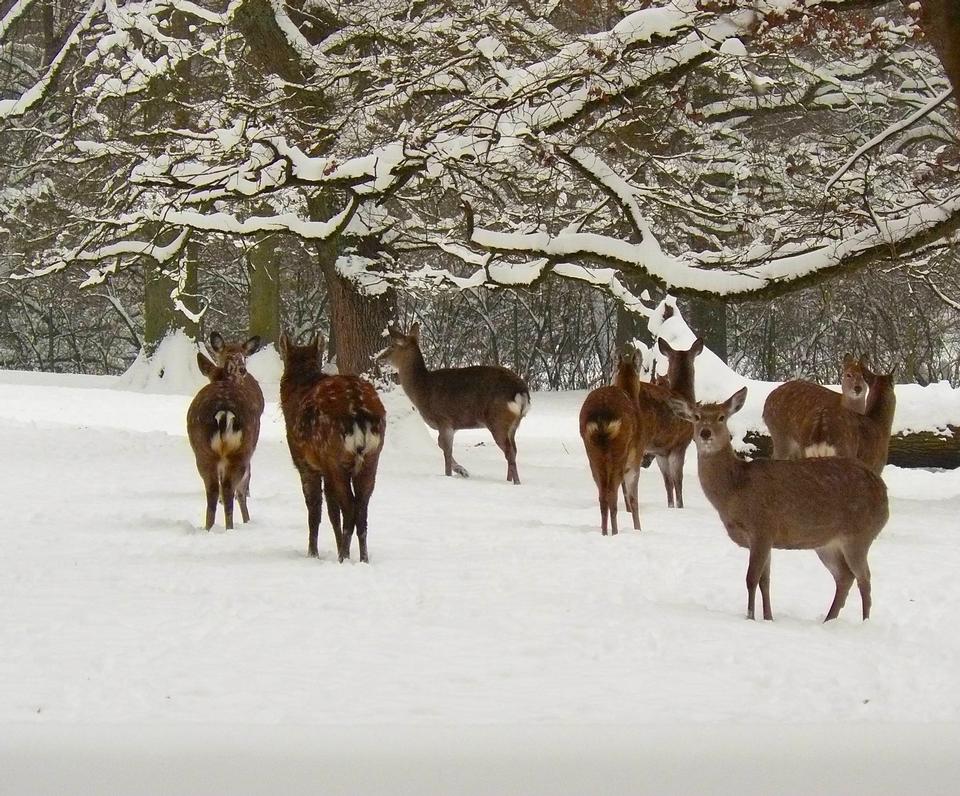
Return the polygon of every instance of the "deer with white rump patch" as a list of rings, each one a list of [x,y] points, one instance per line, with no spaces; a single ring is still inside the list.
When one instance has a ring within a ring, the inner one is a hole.
[[[766,399],[763,411],[763,419],[770,433],[773,446],[773,458],[780,459],[832,454],[827,447],[836,447],[836,441],[831,438],[829,426],[844,412],[863,414],[866,407],[868,388],[867,369],[863,358],[857,359],[847,352],[841,363],[841,393],[806,380],[791,380],[775,388]],[[824,413],[831,415],[825,424]]]
[[[256,350],[260,338],[254,337],[244,343],[221,348],[220,365],[215,365],[201,353],[197,354],[197,365],[210,382],[199,391],[191,403],[187,415],[188,437],[195,456],[197,467],[205,486],[206,500],[205,528],[209,530],[214,524],[218,499],[223,504],[226,529],[232,529],[234,501],[239,503],[243,522],[249,522],[248,501],[251,459],[257,445],[264,402],[259,386],[246,370],[246,355]]]
[[[284,364],[280,387],[281,405],[285,420],[287,441],[294,464],[299,472],[308,515],[308,556],[318,557],[318,535],[324,488],[327,494],[327,513],[333,528],[339,561],[349,559],[353,534],[356,529],[361,561],[368,562],[367,535],[369,502],[374,489],[379,457],[383,447],[386,427],[386,412],[375,389],[369,382],[352,375],[328,375],[321,371],[322,342],[318,335],[307,346],[296,346],[283,334],[279,347]]]
[[[388,329],[391,344],[377,358],[391,364],[396,368],[401,386],[427,425],[438,431],[438,444],[444,455],[445,475],[450,476],[454,473],[466,477],[469,473],[453,458],[453,438],[456,430],[487,427],[507,460],[507,480],[520,484],[516,461],[517,448],[515,438],[520,422],[530,409],[530,394],[525,382],[510,370],[497,366],[476,366],[428,370],[419,345],[420,324],[415,322],[407,335],[392,325]]]
[[[637,446],[637,419],[636,406],[632,398],[639,383],[637,353],[629,346],[621,353],[617,372],[612,385],[600,387],[590,392],[582,405],[579,417],[579,427],[598,494],[601,516],[601,535],[608,535],[608,522],[612,535],[618,534],[618,490],[622,487],[628,510],[632,514],[634,529],[640,530],[637,484],[642,455]]]
[[[731,540],[750,551],[746,580],[748,618],[754,619],[756,587],[760,587],[764,619],[772,619],[769,589],[771,549],[814,549],[835,580],[836,594],[824,621],[837,618],[855,578],[861,595],[863,620],[869,618],[871,606],[871,577],[867,559],[869,548],[888,520],[887,488],[881,478],[855,460],[835,458],[743,461],[734,454],[727,420],[744,406],[747,391],[744,387],[722,404],[694,404],[678,398],[670,403],[679,415],[692,423],[698,454],[699,479],[705,495],[717,511]]]

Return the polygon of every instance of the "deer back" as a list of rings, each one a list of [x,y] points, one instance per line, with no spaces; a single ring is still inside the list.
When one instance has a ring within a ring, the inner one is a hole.
[[[234,363],[229,363],[225,368],[210,365],[205,372],[210,382],[199,391],[190,404],[187,414],[188,437],[198,459],[205,458],[216,461],[225,456],[235,456],[246,460],[251,457],[258,439],[262,408],[243,380],[243,373],[236,368]],[[203,356],[198,353],[198,364]]]
[[[634,403],[621,388],[614,386],[604,386],[590,392],[582,405],[579,416],[579,428],[592,469],[596,475],[598,466],[605,472],[612,472],[618,483],[627,467],[635,466],[638,455],[636,444],[636,417]]]
[[[490,426],[506,415],[514,418],[525,415],[529,405],[529,390],[525,382],[511,370],[498,366],[474,366],[428,370],[419,346],[419,324],[415,324],[406,336],[394,328],[390,328],[390,345],[378,358],[390,362],[397,370],[401,386],[425,421],[433,428],[450,427],[456,429]]]

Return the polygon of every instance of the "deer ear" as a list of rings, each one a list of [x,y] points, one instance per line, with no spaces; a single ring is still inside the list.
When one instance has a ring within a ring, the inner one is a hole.
[[[260,348],[261,340],[260,336],[256,335],[249,338],[243,345],[243,349],[245,356],[250,356]]]
[[[286,359],[290,346],[289,338],[286,333],[281,333],[278,343],[278,350],[282,359]]]
[[[313,344],[315,346],[317,359],[320,364],[323,364],[325,348],[325,337],[317,332],[314,339]]]
[[[209,378],[216,368],[216,367],[202,352],[197,352],[197,363],[202,375]]]
[[[224,347],[225,343],[222,335],[218,332],[212,332],[210,336],[210,345],[213,351],[219,353]]]
[[[667,356],[675,350],[662,338],[658,338],[658,349],[663,355]]]
[[[849,352],[844,354],[842,361],[842,367],[845,369],[851,366],[855,362],[853,355]]]
[[[724,404],[725,411],[728,416],[732,415],[739,411],[744,406],[747,395],[747,387],[745,386],[731,396]]]
[[[408,337],[409,336],[415,340],[419,340],[420,330],[420,322],[416,322],[411,326]]]
[[[704,346],[704,342],[702,338],[698,337],[691,346],[690,350],[690,354],[695,357],[702,353]]]
[[[670,397],[667,401],[670,408],[676,415],[690,422],[694,422],[694,416],[693,409],[687,400],[676,397]]]

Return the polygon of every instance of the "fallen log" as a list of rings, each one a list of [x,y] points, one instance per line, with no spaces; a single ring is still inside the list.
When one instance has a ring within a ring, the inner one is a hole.
[[[932,468],[955,469],[960,467],[960,435],[958,427],[947,425],[947,431],[941,433],[929,432],[897,433],[891,437],[888,458],[888,463],[896,466],[908,468]],[[769,435],[751,431],[745,435],[744,442],[754,448],[751,455],[757,458],[769,458],[772,446]]]

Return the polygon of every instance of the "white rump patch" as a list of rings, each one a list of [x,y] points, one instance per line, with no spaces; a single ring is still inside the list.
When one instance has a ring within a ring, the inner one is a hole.
[[[514,399],[507,403],[507,407],[510,412],[522,418],[528,413],[530,405],[529,397],[522,393],[517,393]]]
[[[224,409],[216,413],[217,423],[225,425],[225,431],[222,436],[219,429],[210,437],[210,448],[220,456],[225,456],[235,451],[241,447],[243,436],[242,430],[235,427],[235,415],[231,412]]]
[[[344,435],[344,449],[351,454],[356,454],[363,450],[366,436],[364,430],[359,425],[355,424],[349,434]]]
[[[807,446],[804,450],[804,458],[810,458],[833,457],[837,456],[835,447],[827,443],[819,443]]]

